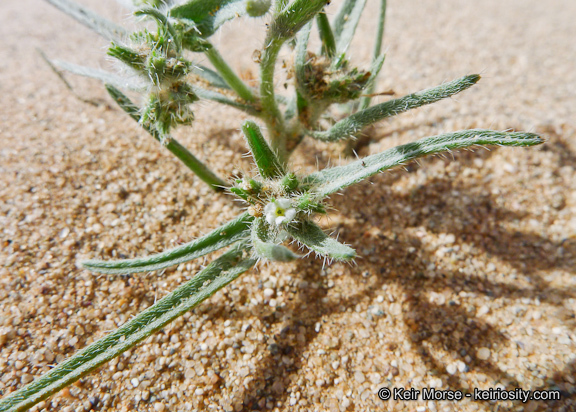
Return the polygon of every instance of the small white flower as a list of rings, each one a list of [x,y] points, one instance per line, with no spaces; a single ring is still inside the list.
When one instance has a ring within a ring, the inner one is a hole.
[[[291,207],[292,205],[290,199],[281,198],[271,202],[265,206],[264,211],[265,216],[266,220],[270,225],[274,224],[278,226],[285,223],[289,223],[296,215],[296,209]]]

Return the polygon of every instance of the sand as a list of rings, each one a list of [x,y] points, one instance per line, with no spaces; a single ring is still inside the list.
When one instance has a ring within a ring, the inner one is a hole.
[[[576,3],[570,0],[457,1],[427,2],[390,1],[385,42],[387,57],[378,88],[403,95],[475,72],[484,77],[476,87],[453,98],[376,125],[358,151],[362,156],[433,134],[476,127],[533,131],[547,138],[547,143],[536,148],[479,150],[426,159],[351,188],[330,200],[334,209],[319,224],[358,250],[361,257],[355,265],[335,264],[328,266],[312,258],[289,264],[259,265],[198,308],[130,351],[37,406],[34,410],[85,411],[273,410],[278,411],[506,411],[576,411],[576,275],[576,140],[576,42]],[[235,216],[241,209],[226,195],[212,192],[114,106],[98,82],[68,76],[77,94],[97,105],[80,102],[47,67],[34,49],[41,48],[49,57],[109,69],[103,40],[42,1],[4,0],[1,7],[0,92],[0,244],[0,396],[10,393],[127,320],[194,275],[211,257],[159,273],[118,277],[97,275],[79,268],[79,259],[144,256],[195,238]],[[238,128],[245,115],[203,102],[196,108],[197,122],[176,137],[224,177],[253,170]],[[472,391],[493,388],[558,391],[561,400],[553,402],[471,401],[380,401],[376,393],[381,387]],[[247,23],[237,22],[217,36],[222,51],[246,77],[258,69],[251,56],[263,38],[265,18],[249,22],[260,30],[256,38],[244,32]],[[294,156],[294,167],[303,173],[328,164],[344,163],[342,147],[305,142]],[[359,65],[368,66],[377,1],[372,0],[351,55]],[[127,14],[113,1],[83,2],[120,23]]]

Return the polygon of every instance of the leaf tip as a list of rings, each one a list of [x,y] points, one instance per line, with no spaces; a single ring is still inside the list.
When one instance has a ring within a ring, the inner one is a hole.
[[[472,84],[476,84],[481,78],[482,77],[478,74],[474,74],[466,76],[466,80]]]

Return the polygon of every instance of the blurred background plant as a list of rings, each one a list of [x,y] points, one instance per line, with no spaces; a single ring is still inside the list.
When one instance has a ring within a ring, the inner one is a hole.
[[[230,246],[228,250],[180,287],[111,333],[77,353],[28,385],[0,400],[0,411],[27,409],[129,349],[203,301],[261,260],[286,262],[302,257],[282,244],[290,239],[306,251],[328,260],[349,261],[356,257],[355,250],[326,234],[314,221],[314,215],[326,213],[326,200],[330,195],[383,171],[424,156],[481,145],[529,146],[544,142],[536,134],[475,129],[432,136],[359,159],[344,166],[326,168],[303,177],[289,168],[290,155],[306,136],[326,142],[351,141],[367,127],[385,118],[452,96],[474,85],[481,76],[471,75],[422,91],[374,105],[371,100],[376,78],[385,60],[381,52],[387,1],[381,1],[372,62],[369,71],[356,68],[347,60],[347,51],[367,0],[345,0],[331,22],[324,11],[329,0],[276,0],[193,0],[180,3],[158,0],[135,0],[135,16],[155,22],[156,32],[146,28],[132,33],[68,0],[46,0],[111,41],[107,54],[125,64],[124,75],[119,75],[55,60],[48,63],[74,73],[102,80],[111,97],[124,111],[212,188],[228,190],[246,205],[246,212],[199,239],[162,253],[140,258],[115,261],[90,260],[82,263],[86,269],[107,274],[124,274],[159,270],[189,261]],[[263,122],[266,126],[267,138],[252,119],[243,123],[242,130],[258,173],[227,183],[172,137],[172,129],[194,122],[193,105],[201,99],[207,99],[236,108]],[[259,83],[255,89],[244,83],[209,40],[229,20],[245,16],[252,18],[270,15],[263,47],[256,55],[260,64]],[[293,51],[294,61],[288,72],[293,82],[292,95],[282,95],[275,90],[275,72],[279,53],[284,45]],[[317,54],[307,50],[314,20],[323,46]],[[204,53],[214,68],[204,67],[193,62],[194,53]],[[334,104],[343,107],[346,114],[339,120],[334,119],[330,109]],[[121,89],[141,94],[140,105],[135,104]]]

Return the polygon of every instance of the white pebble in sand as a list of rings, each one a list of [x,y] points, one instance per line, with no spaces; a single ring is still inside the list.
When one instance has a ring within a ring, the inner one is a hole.
[[[274,290],[270,288],[266,288],[263,293],[265,297],[265,298],[269,298],[273,296],[275,292],[274,291]]]
[[[477,316],[480,317],[486,315],[490,310],[488,306],[484,305],[477,311]]]
[[[355,380],[360,384],[364,383],[365,379],[365,378],[364,374],[360,371],[356,371],[354,375]]]
[[[490,350],[484,346],[477,351],[477,355],[480,360],[487,360],[490,356]]]

